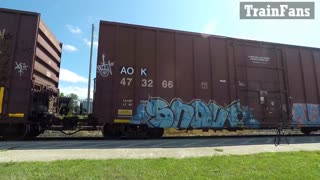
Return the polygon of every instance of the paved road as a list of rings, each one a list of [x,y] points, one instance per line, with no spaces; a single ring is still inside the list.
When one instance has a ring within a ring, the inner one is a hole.
[[[193,138],[148,140],[99,140],[48,140],[26,141],[14,141],[10,142],[0,141],[0,162],[23,161],[47,161],[67,159],[103,159],[126,158],[148,158],[171,157],[175,158],[196,157],[233,154],[250,154],[264,152],[305,151],[320,150],[320,136],[314,136],[304,137],[301,136],[297,137],[287,137],[290,143],[287,145],[283,138],[280,146],[274,146],[274,137],[241,137],[209,138]]]

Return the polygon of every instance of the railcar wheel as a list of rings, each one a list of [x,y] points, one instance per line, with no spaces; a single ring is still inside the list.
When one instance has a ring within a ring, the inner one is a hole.
[[[25,139],[33,139],[37,137],[38,136],[43,133],[37,125],[30,125],[30,126],[27,130],[26,128],[26,132],[24,138]]]
[[[157,139],[162,137],[164,132],[164,129],[162,128],[149,128],[148,131],[148,138],[152,138]]]
[[[119,139],[122,135],[120,127],[116,125],[105,124],[103,127],[103,129],[102,133],[104,138],[107,139]]]
[[[301,131],[304,135],[310,135],[312,131],[311,129],[307,128],[301,128],[300,132]]]

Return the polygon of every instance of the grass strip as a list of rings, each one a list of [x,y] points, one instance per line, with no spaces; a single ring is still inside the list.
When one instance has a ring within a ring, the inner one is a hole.
[[[170,158],[129,160],[118,159],[114,160],[69,160],[49,162],[0,163],[0,179],[93,179],[184,179],[319,179],[320,175],[320,151],[315,151],[311,152],[268,153],[249,155],[216,156],[210,157],[196,158],[174,159]]]

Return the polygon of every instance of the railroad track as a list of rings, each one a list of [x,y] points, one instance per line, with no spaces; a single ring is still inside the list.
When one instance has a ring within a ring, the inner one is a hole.
[[[75,141],[90,140],[100,140],[111,141],[120,140],[118,141],[127,140],[142,140],[140,141],[147,140],[163,140],[168,139],[166,140],[175,139],[214,139],[233,138],[263,138],[267,137],[270,138],[274,138],[278,136],[275,134],[268,134],[266,135],[229,135],[209,136],[167,136],[157,139],[146,139],[130,138],[126,138],[124,137],[120,139],[106,140],[102,137],[39,137],[32,139],[23,141],[67,141],[71,140]],[[286,134],[285,137],[315,137],[320,136],[320,134],[312,134],[308,135],[300,134]]]

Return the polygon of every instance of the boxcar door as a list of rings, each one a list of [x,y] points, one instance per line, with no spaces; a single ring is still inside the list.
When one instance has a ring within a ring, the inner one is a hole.
[[[288,119],[288,105],[286,87],[285,70],[281,51],[271,45],[265,44],[258,44],[255,42],[237,42],[234,46],[236,69],[236,78],[238,90],[238,96],[243,107],[243,111],[245,112],[244,121],[244,127],[265,128],[274,128],[279,126],[279,123],[287,123]]]

